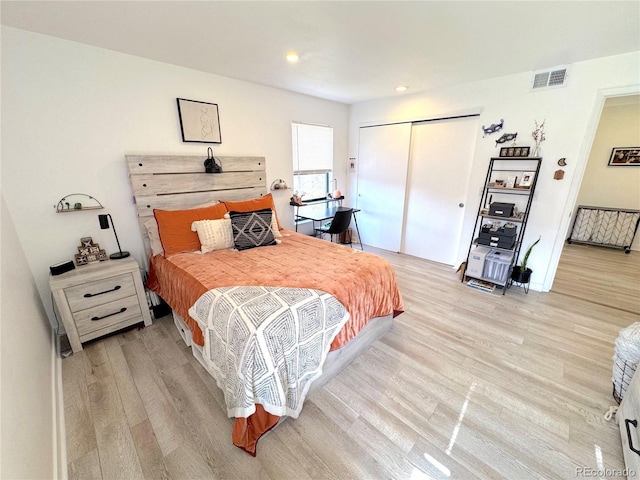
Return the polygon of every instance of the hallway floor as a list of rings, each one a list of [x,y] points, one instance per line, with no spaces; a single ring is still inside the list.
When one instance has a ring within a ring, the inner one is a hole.
[[[611,307],[640,315],[640,252],[636,251],[626,254],[623,250],[587,245],[565,244],[551,291],[563,295],[576,298],[600,305]]]

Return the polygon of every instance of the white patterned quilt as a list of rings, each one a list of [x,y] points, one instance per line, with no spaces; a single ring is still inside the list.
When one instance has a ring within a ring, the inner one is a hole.
[[[204,359],[217,383],[224,392],[228,417],[247,417],[255,412],[255,404],[261,404],[267,412],[279,416],[289,416],[297,418],[302,408],[305,396],[313,380],[321,375],[323,365],[332,342],[350,316],[343,305],[332,295],[318,290],[297,288],[250,286],[213,289],[203,294],[189,311],[190,316],[200,324],[204,335]]]

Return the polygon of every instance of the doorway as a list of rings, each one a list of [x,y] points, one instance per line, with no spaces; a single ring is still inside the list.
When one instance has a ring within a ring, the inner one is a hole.
[[[611,167],[607,165],[612,147],[640,146],[640,94],[607,98],[604,104],[575,205],[586,205],[617,208],[640,209],[640,167],[633,166],[621,167]],[[623,250],[588,245],[564,244],[551,290],[555,293],[640,314],[640,239],[637,234],[630,254],[625,254]]]

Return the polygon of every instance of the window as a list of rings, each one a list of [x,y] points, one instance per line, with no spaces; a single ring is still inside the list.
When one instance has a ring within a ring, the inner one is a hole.
[[[331,191],[333,160],[333,127],[293,123],[292,128],[293,176],[293,190],[306,201],[323,198]]]

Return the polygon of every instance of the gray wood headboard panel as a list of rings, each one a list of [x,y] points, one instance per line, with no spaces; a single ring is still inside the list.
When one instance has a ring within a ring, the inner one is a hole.
[[[258,197],[267,194],[266,169],[266,159],[262,157],[233,157],[227,156],[215,157],[222,166],[223,172],[219,174],[208,174],[204,172],[204,156],[190,156],[128,155],[126,158],[142,236],[146,254],[150,255],[150,246],[144,222],[153,216],[153,209],[166,209],[170,210],[192,208],[198,205],[219,200],[244,200]]]

